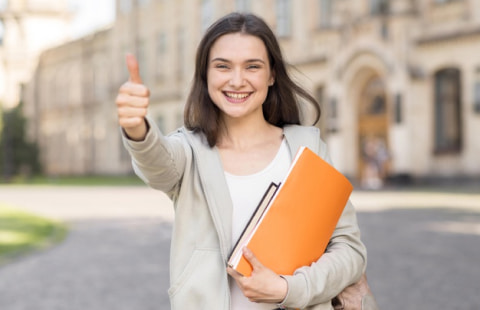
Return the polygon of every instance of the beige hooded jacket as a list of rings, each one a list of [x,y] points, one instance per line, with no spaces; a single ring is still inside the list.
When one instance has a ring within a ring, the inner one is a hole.
[[[164,136],[150,119],[150,129],[144,141],[139,142],[131,141],[124,136],[124,144],[131,155],[135,172],[151,187],[165,192],[174,202],[175,216],[172,239],[170,262],[170,284],[169,293],[172,310],[230,310],[229,280],[226,270],[226,263],[234,242],[231,238],[232,204],[219,155],[217,149],[209,147],[203,135],[182,128],[168,136]],[[288,284],[288,293],[281,306],[294,309],[332,309],[331,300],[344,288],[357,281],[365,270],[366,262],[366,250],[361,240],[355,212],[352,204],[348,202],[331,239],[325,254],[316,262],[309,266],[300,268],[292,275],[286,277]],[[284,126],[284,133],[292,158],[300,146],[306,145],[330,163],[325,144],[321,141],[319,131],[316,127]],[[273,310],[278,305],[272,305]]]

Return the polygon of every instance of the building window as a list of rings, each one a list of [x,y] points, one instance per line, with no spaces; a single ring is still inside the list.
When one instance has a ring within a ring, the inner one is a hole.
[[[319,121],[316,125],[319,129],[320,127],[321,138],[325,140],[327,136],[327,118],[328,114],[326,114],[326,106],[325,102],[326,97],[325,95],[324,86],[319,86],[316,90],[315,94],[315,98],[317,101],[320,107],[321,111],[321,116]]]
[[[177,36],[176,34],[177,40],[176,44],[177,46],[177,51],[176,55],[177,59],[177,67],[176,65],[177,73],[177,77],[179,80],[183,78],[185,70],[186,70],[185,64],[186,54],[185,50],[186,42],[186,34],[184,28],[179,28],[177,31]]]
[[[370,0],[370,12],[372,15],[376,15],[387,14],[389,10],[389,0]]]
[[[447,153],[459,153],[462,147],[461,108],[461,88],[460,71],[455,68],[448,68],[438,71],[435,75],[435,100],[434,104],[435,112],[435,139],[434,150],[436,154]]]
[[[140,40],[137,46],[137,56],[139,68],[139,70],[143,83],[148,84],[148,80],[149,72],[147,57],[146,42],[145,40]]]
[[[235,0],[235,10],[238,12],[250,12],[251,10],[251,1],[249,0]]]
[[[155,74],[157,79],[162,80],[165,76],[167,51],[166,45],[167,45],[166,39],[166,35],[163,31],[157,35],[156,50],[156,67]]]
[[[474,87],[474,112],[478,114],[480,114],[480,67],[476,69]]]
[[[403,120],[403,109],[402,94],[397,94],[395,95],[394,110],[394,119],[396,124],[401,124]]]
[[[332,6],[332,1],[334,0],[319,0],[319,19],[318,26],[321,28],[327,28],[331,26]]]
[[[338,102],[336,98],[332,97],[329,101],[328,103],[327,112],[327,131],[331,133],[334,133],[338,131]]]
[[[137,0],[139,5],[139,6],[144,7],[148,5],[150,1],[151,0]]]
[[[474,112],[477,112],[475,113],[480,114],[480,81],[476,81],[475,83],[474,90]]]
[[[183,111],[178,112],[180,113],[176,113],[176,123],[175,128],[180,127],[184,125],[184,115]]]
[[[160,130],[161,131],[165,133],[166,131],[166,126],[165,117],[162,115],[157,115],[156,119],[156,124]]]
[[[131,11],[132,7],[132,0],[119,0],[119,4],[120,12],[123,13],[129,13]]]
[[[201,14],[202,32],[205,32],[210,26],[213,22],[214,18],[214,5],[213,0],[202,0],[201,9]]]
[[[0,45],[3,45],[3,41],[5,32],[4,24],[3,21],[0,20]],[[1,7],[0,10],[2,10]]]
[[[290,35],[291,33],[291,11],[290,0],[276,0],[276,16],[277,24],[276,31],[278,36],[281,37],[286,37]]]

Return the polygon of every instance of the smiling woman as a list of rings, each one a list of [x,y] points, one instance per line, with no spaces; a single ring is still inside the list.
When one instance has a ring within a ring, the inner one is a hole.
[[[10,261],[18,257],[34,250],[43,249],[63,240],[67,232],[67,228],[64,224],[48,219],[31,214],[0,204],[0,265]]]
[[[261,18],[250,14],[232,13],[221,18],[208,28],[197,49],[193,81],[185,106],[185,127],[166,137],[147,115],[150,102],[148,87],[141,80],[138,62],[133,54],[127,55],[126,62],[129,78],[120,88],[116,99],[118,122],[122,129],[123,141],[132,158],[135,172],[150,186],[163,192],[173,201],[175,210],[175,223],[172,235],[169,294],[172,309],[251,309],[260,310],[278,308],[287,309],[332,309],[332,297],[360,279],[365,267],[366,250],[361,240],[353,206],[349,202],[329,243],[326,256],[310,266],[303,266],[291,274],[279,275],[265,265],[248,249],[244,248],[244,256],[253,267],[252,276],[244,277],[231,268],[225,268],[229,253],[269,184],[281,182],[288,171],[294,155],[302,144],[312,147],[316,153],[331,163],[325,143],[321,141],[318,128],[300,124],[300,109],[305,104],[311,105],[316,113],[311,113],[317,121],[320,116],[320,105],[306,90],[291,79],[274,33]],[[360,302],[365,295],[358,294],[355,285],[353,292]],[[296,212],[304,212],[300,203]],[[303,224],[292,222],[292,227]]]

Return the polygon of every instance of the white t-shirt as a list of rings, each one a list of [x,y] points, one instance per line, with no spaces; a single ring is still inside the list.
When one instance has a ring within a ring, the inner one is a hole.
[[[279,183],[283,180],[287,173],[291,162],[291,157],[285,140],[283,140],[278,152],[272,162],[263,170],[251,175],[241,176],[233,175],[225,172],[226,178],[233,204],[233,216],[232,239],[234,244],[240,236],[257,206],[271,182]],[[274,304],[263,304],[250,302],[244,295],[231,277],[230,289],[232,310],[270,310],[278,307]]]

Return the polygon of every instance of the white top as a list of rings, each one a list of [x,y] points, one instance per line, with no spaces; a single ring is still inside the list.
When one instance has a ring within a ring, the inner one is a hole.
[[[271,182],[279,183],[282,182],[290,166],[291,159],[287,145],[285,140],[283,140],[278,152],[272,162],[265,168],[261,171],[251,175],[241,176],[233,175],[225,172],[226,178],[233,204],[232,235],[233,245],[240,236],[264,194]],[[268,310],[277,308],[276,304],[263,304],[250,302],[244,295],[231,277],[230,292],[231,290],[231,302],[232,310]]]

